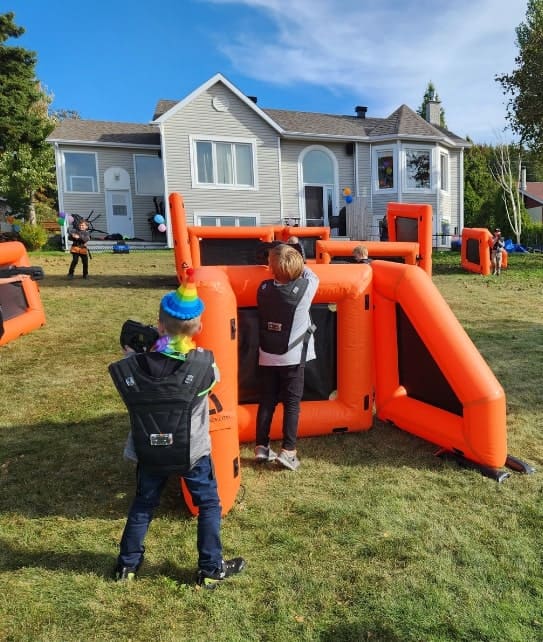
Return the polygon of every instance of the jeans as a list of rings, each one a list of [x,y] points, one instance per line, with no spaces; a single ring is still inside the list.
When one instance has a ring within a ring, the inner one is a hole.
[[[295,451],[300,410],[300,403],[303,395],[304,385],[304,365],[293,365],[291,366],[259,366],[259,375],[261,386],[261,400],[258,408],[256,424],[256,445],[268,446],[271,423],[276,406],[280,401],[283,405],[283,424],[282,428],[283,436],[282,448]]]
[[[221,567],[222,557],[222,547],[220,537],[221,508],[211,456],[207,455],[198,460],[191,470],[183,476],[194,505],[199,508],[197,530],[198,568],[211,572]],[[137,487],[136,494],[130,509],[120,545],[120,553],[117,564],[122,567],[138,568],[142,563],[145,551],[144,542],[155,508],[159,506],[161,494],[169,476],[146,473],[142,467],[137,468]]]
[[[83,276],[88,276],[88,255],[79,254],[73,253],[72,256],[72,260],[70,265],[68,274],[73,275],[76,267],[80,257],[82,264],[83,272]]]

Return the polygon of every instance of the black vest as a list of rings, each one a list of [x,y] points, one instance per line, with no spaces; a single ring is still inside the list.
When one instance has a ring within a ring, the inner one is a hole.
[[[257,299],[259,319],[259,338],[261,350],[273,354],[285,354],[289,349],[289,342],[295,311],[308,286],[308,280],[302,277],[279,287],[275,286],[273,280],[266,280],[259,287],[257,294]]]
[[[110,365],[108,369],[113,381],[129,412],[133,438],[139,463],[146,471],[153,473],[168,474],[172,473],[185,474],[190,468],[190,446],[191,414],[197,395],[201,391],[207,376],[209,379],[214,357],[210,351],[199,349],[189,352],[185,361],[178,361],[179,365],[169,375],[159,378],[149,375],[141,361],[146,359],[147,353],[123,359]]]

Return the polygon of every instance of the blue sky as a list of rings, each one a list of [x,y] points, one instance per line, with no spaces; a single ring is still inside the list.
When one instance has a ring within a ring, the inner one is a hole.
[[[385,117],[403,103],[417,110],[429,80],[433,82],[443,103],[448,127],[456,133],[482,143],[510,140],[510,134],[502,132],[505,125],[505,99],[494,75],[514,70],[516,28],[525,17],[527,0],[154,0],[95,0],[89,3],[68,3],[63,0],[10,0],[2,2],[0,12],[14,11],[16,23],[27,31],[21,38],[7,41],[37,52],[37,76],[54,97],[53,108],[74,109],[85,119],[146,123],[151,120],[157,99],[182,99],[216,73],[220,72],[245,94],[257,96],[260,107],[354,115],[355,105],[368,106],[368,117]]]

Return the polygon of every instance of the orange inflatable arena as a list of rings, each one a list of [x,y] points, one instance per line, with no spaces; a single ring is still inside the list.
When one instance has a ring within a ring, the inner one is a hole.
[[[501,480],[501,467],[511,462],[507,452],[505,393],[497,380],[431,280],[431,207],[424,205],[389,204],[389,231],[394,230],[391,242],[370,244],[375,256],[402,258],[403,262],[376,259],[370,264],[333,264],[328,257],[348,255],[359,242],[334,241],[312,228],[210,228],[186,227],[183,199],[176,193],[169,198],[175,245],[176,269],[180,280],[188,266],[194,265],[198,291],[206,306],[200,343],[214,352],[221,373],[210,418],[213,450],[223,511],[227,512],[234,503],[240,484],[239,443],[254,442],[258,398],[258,328],[256,302],[257,285],[270,276],[265,261],[258,265],[253,254],[260,242],[312,234],[317,257],[311,267],[320,278],[311,313],[317,328],[315,336],[317,359],[308,363],[299,424],[299,437],[368,430],[372,427],[374,415],[439,446],[462,461],[472,463],[484,473]],[[271,439],[280,439],[282,416],[279,407],[272,424]],[[207,240],[220,241],[221,250],[204,248]],[[225,264],[211,264],[218,256]],[[228,246],[233,241],[233,254]]]
[[[19,273],[27,273],[33,277],[17,283],[0,284],[0,309],[1,313],[0,328],[0,346],[4,345],[11,341],[40,327],[45,324],[45,316],[36,279],[42,277],[43,273],[40,268],[31,267],[24,245],[16,241],[0,243],[0,277],[7,277]]]
[[[492,238],[492,234],[485,228],[464,228],[462,231],[461,254],[461,266],[466,270],[488,276],[491,272],[491,255],[489,242]],[[502,251],[502,269],[506,269],[508,265],[508,256],[507,252],[504,248]]]

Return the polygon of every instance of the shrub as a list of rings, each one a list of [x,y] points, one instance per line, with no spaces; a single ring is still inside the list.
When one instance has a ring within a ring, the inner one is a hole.
[[[19,236],[20,241],[25,245],[26,249],[31,251],[40,249],[47,243],[48,235],[45,229],[39,225],[35,225],[28,223],[24,223],[20,225]]]

